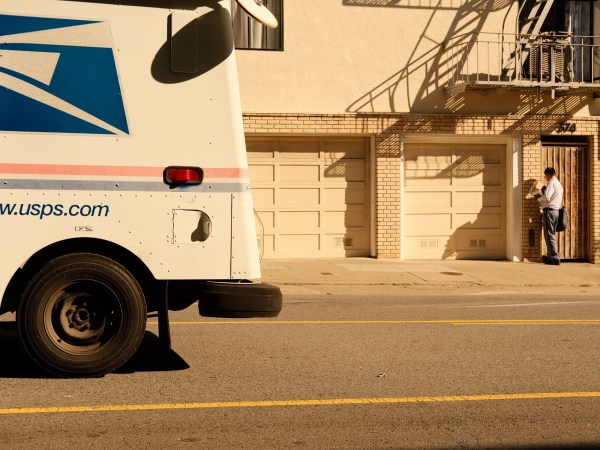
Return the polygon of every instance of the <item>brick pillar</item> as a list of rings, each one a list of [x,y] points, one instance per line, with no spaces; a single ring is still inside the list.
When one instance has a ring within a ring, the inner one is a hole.
[[[397,130],[389,129],[376,136],[376,243],[377,257],[383,259],[400,259],[400,161],[401,135]]]

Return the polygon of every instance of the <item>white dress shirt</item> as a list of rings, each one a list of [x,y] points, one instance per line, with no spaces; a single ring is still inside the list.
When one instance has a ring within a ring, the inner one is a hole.
[[[563,194],[563,187],[554,175],[548,182],[545,192],[538,198],[539,203],[542,208],[548,208],[557,210],[561,208],[562,204]]]

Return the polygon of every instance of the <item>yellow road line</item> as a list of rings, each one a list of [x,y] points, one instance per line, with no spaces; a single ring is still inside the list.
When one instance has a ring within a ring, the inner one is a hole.
[[[295,320],[266,320],[245,320],[223,321],[170,321],[170,325],[334,325],[357,324],[363,325],[376,324],[439,324],[462,325],[600,325],[600,319],[583,320],[573,319],[552,319],[544,320],[540,319],[524,320]],[[157,325],[158,321],[147,322],[150,325]]]
[[[520,400],[563,399],[584,398],[600,398],[600,392],[551,392],[549,393],[496,394],[484,395],[440,396],[387,398],[362,398],[306,400],[243,401],[235,402],[174,403],[170,404],[144,404],[54,407],[38,408],[8,408],[0,409],[0,415],[39,414],[90,412],[150,411],[155,410],[186,410],[209,409],[242,408],[273,407],[297,407],[343,405],[371,405],[394,404],[438,403],[461,402],[474,402]]]

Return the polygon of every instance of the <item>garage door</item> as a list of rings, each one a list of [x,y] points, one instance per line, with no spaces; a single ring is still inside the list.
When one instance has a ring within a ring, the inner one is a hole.
[[[505,145],[448,145],[406,144],[405,149],[404,216],[402,237],[404,259],[504,259],[506,242]]]
[[[368,139],[278,139],[248,138],[247,145],[251,185],[256,213],[259,248],[263,258],[298,258],[364,256],[369,256],[369,233]]]

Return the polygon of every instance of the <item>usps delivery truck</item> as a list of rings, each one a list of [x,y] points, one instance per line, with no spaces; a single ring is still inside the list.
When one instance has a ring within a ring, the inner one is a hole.
[[[144,336],[148,312],[158,313],[160,339],[169,346],[168,310],[185,308],[198,300],[200,315],[216,317],[273,317],[281,310],[281,292],[276,286],[253,281],[261,277],[246,154],[233,40],[230,0],[0,0],[0,236],[2,247],[0,262],[0,313],[16,312],[18,334],[25,350],[43,369],[59,376],[100,376],[121,367],[136,351]],[[268,26],[276,26],[277,22],[260,0],[237,0],[243,8]]]

